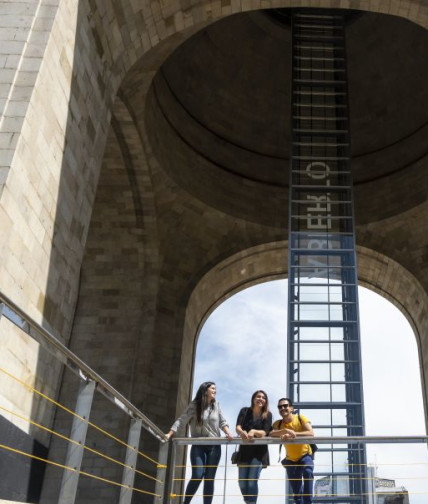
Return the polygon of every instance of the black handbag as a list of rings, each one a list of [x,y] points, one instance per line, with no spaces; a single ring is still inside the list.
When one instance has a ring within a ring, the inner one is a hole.
[[[318,446],[315,444],[311,444],[309,445],[311,448],[312,452],[311,456],[313,460],[315,458],[315,454],[317,450],[318,452]]]
[[[237,464],[239,461],[239,457],[240,453],[239,450],[236,449],[236,447],[235,446],[235,451],[231,454],[231,463],[233,464]]]

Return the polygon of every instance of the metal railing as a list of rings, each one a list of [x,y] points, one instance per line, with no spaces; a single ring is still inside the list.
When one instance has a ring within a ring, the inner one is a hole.
[[[375,504],[394,502],[394,504],[406,504],[415,502],[408,497],[417,495],[424,504],[428,499],[428,450],[425,454],[424,461],[414,462],[420,468],[418,481],[424,485],[424,491],[414,492],[404,486],[407,479],[411,483],[415,476],[408,478],[402,475],[404,464],[385,466],[379,465],[384,477],[377,477],[376,468],[369,464],[360,472],[367,481],[367,493],[354,495],[343,489],[350,485],[348,470],[343,470],[341,474],[326,476],[320,456],[323,452],[323,447],[345,445],[396,445],[421,444],[428,448],[428,435],[417,436],[384,436],[312,437],[287,440],[287,444],[315,443],[320,447],[315,457],[315,466],[314,477],[315,487],[313,502],[330,504],[333,500],[348,504],[364,502]],[[190,460],[186,465],[177,464],[176,455],[178,447],[195,445],[206,445],[221,444],[224,449],[217,473],[213,504],[226,504],[242,503],[242,497],[239,490],[237,469],[230,461],[230,457],[236,446],[249,444],[239,438],[230,441],[225,438],[172,438],[171,443],[171,452],[166,489],[167,502],[179,504],[185,494],[185,482],[190,479]],[[292,497],[291,489],[289,488],[285,470],[280,462],[276,461],[275,452],[271,454],[271,465],[261,472],[259,500],[268,503],[287,503]],[[251,445],[281,445],[285,443],[279,439],[266,437],[252,440]],[[401,475],[392,474],[393,478],[388,478],[392,466],[397,469]],[[202,496],[201,487],[195,498]],[[185,468],[189,473],[184,477]],[[339,480],[341,490],[337,490]],[[401,481],[395,485],[395,480]],[[283,452],[281,458],[286,457]]]
[[[59,361],[78,376],[80,383],[74,411],[70,410],[25,382],[6,369],[0,368],[3,374],[44,399],[49,401],[56,407],[61,407],[73,416],[70,435],[66,436],[52,430],[50,426],[42,425],[5,406],[0,406],[0,413],[4,413],[64,439],[69,442],[64,464],[47,460],[5,444],[0,444],[0,450],[7,450],[16,454],[29,457],[48,464],[52,464],[63,469],[63,474],[58,501],[62,504],[73,504],[76,499],[80,475],[95,478],[120,487],[119,504],[130,504],[133,492],[151,493],[156,502],[161,503],[164,498],[164,484],[168,451],[167,439],[162,431],[135,406],[62,343],[51,333],[38,324],[6,296],[0,292],[0,319],[4,317],[36,341]],[[91,408],[96,390],[129,417],[129,428],[127,442],[122,441],[89,421]],[[107,460],[111,460],[123,467],[121,483],[107,480],[107,479],[81,470],[82,461],[85,449]],[[124,461],[119,461],[86,446],[86,436],[89,425],[127,447]],[[144,429],[160,442],[158,460],[147,458],[156,464],[156,478],[136,469],[138,455],[143,455],[138,449],[142,429]],[[133,486],[136,472],[155,480],[155,492],[146,492]]]
[[[231,447],[247,443],[238,438],[229,441],[224,438],[174,438],[169,442],[162,431],[128,400],[48,331],[42,327],[0,292],[0,322],[3,317],[43,346],[78,377],[80,384],[77,394],[75,410],[71,411],[6,369],[0,368],[1,372],[10,379],[52,403],[57,408],[65,409],[73,418],[69,437],[54,431],[48,426],[42,425],[7,408],[0,402],[0,415],[6,411],[9,415],[14,416],[67,441],[68,445],[64,463],[40,458],[11,446],[0,443],[0,450],[8,450],[20,456],[25,456],[41,460],[44,464],[53,464],[61,468],[63,472],[58,499],[59,504],[74,504],[78,492],[79,476],[91,477],[120,488],[119,504],[130,504],[133,493],[141,492],[150,496],[156,504],[167,503],[178,504],[183,494],[185,481],[189,477],[185,474],[187,464],[178,464],[176,460],[185,461],[183,453],[177,456],[177,449],[197,444],[202,445],[220,444],[225,448],[217,476],[217,489],[223,479],[222,489],[216,496],[213,504],[243,502],[238,487],[236,466],[230,464]],[[363,444],[428,444],[428,435],[412,436],[368,436],[300,438],[295,440],[287,440],[287,444],[317,443],[320,449],[317,453],[315,479],[321,481],[320,487],[323,493],[314,494],[314,502],[329,502],[327,490],[337,476],[331,473],[330,480],[321,469],[323,450],[331,453],[331,446]],[[96,391],[100,392],[113,406],[123,412],[129,420],[129,428],[127,442],[122,441],[88,420]],[[281,464],[273,462],[264,472],[262,478],[266,498],[276,498],[275,502],[286,502],[290,496],[284,471]],[[121,466],[122,476],[119,483],[81,469],[83,455],[85,450],[108,461],[113,461]],[[89,446],[86,441],[88,427],[94,428],[126,447],[126,454],[123,461],[115,460]],[[158,460],[154,460],[139,451],[142,428],[159,443]],[[137,456],[144,457],[154,464],[153,476],[137,469]],[[135,475],[151,478],[151,484],[154,488],[153,493],[134,486]],[[368,485],[369,491],[368,504],[378,504],[379,491],[374,483],[376,477],[371,477]],[[280,445],[284,444],[279,438],[254,439],[251,444]],[[282,469],[278,478],[272,476],[275,466]],[[343,502],[350,502],[345,496]]]

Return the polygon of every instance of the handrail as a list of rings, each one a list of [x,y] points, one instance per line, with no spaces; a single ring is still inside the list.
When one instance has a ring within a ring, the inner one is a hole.
[[[268,437],[258,438],[250,441],[242,440],[239,436],[230,440],[224,437],[198,437],[172,438],[171,441],[178,445],[189,445],[198,444],[203,445],[216,444],[225,445],[229,444],[248,445],[292,444],[333,444],[331,443],[344,444],[373,443],[373,444],[392,443],[428,443],[428,435],[422,435],[418,436],[365,436],[333,437],[301,437],[292,439],[282,440],[279,438]]]
[[[143,427],[158,439],[163,442],[167,441],[165,434],[134,405],[69,349],[59,340],[54,335],[44,328],[17,306],[13,301],[0,291],[0,316],[2,315],[45,347],[49,351],[59,358],[59,360],[84,380],[91,380],[95,382],[98,390],[108,399],[128,414],[130,417],[140,419]]]
[[[249,441],[236,437],[230,440],[224,437],[211,438],[207,437],[200,438],[190,437],[185,438],[173,437],[171,441],[171,456],[169,465],[170,471],[166,495],[172,496],[170,502],[177,501],[184,496],[184,481],[189,478],[188,468],[193,467],[181,459],[179,464],[176,464],[178,446],[187,445],[226,445],[226,453],[222,463],[224,470],[223,503],[227,502],[228,495],[235,497],[239,495],[236,490],[229,494],[226,486],[227,482],[234,482],[238,487],[241,476],[235,472],[229,474],[229,469],[234,467],[230,457],[235,445],[268,445],[317,444],[321,452],[331,452],[333,444],[346,445],[345,450],[351,450],[350,445],[354,445],[354,449],[360,450],[364,444],[391,443],[419,443],[428,444],[428,435],[392,436],[351,436],[347,437],[339,436],[309,436],[283,440],[267,436]],[[333,502],[366,502],[370,504],[378,502],[377,495],[408,495],[412,492],[403,486],[399,487],[394,480],[384,480],[392,483],[394,487],[383,489],[376,484],[383,478],[377,478],[376,472],[367,474],[360,466],[374,467],[370,464],[361,463],[352,459],[343,460],[343,467],[339,468],[325,458],[319,459],[317,454],[315,480],[323,487],[314,488],[314,502],[322,503]],[[293,494],[287,483],[291,477],[285,472],[279,478],[274,473],[264,478],[265,489],[269,489],[265,496],[280,499],[284,502],[292,501]],[[277,463],[269,464],[274,468],[287,466],[287,462],[279,455]],[[426,466],[426,462],[415,462],[422,466]],[[227,445],[232,445],[228,455]],[[400,477],[400,481],[406,478]],[[286,483],[284,487],[282,480]]]

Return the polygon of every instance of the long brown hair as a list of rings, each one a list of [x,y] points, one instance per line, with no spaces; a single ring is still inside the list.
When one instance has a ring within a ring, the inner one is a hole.
[[[200,385],[193,401],[196,405],[196,415],[197,423],[201,425],[202,423],[202,416],[204,409],[208,406],[213,407],[213,403],[209,404],[207,403],[206,396],[209,387],[216,384],[212,381],[208,381],[204,382]]]
[[[268,396],[264,390],[258,390],[253,393],[253,394],[251,398],[251,409],[253,409],[254,405],[254,400],[256,396],[260,393],[262,393],[265,397],[266,401],[263,407],[262,408],[262,417],[264,420],[268,416],[269,410],[269,403]]]

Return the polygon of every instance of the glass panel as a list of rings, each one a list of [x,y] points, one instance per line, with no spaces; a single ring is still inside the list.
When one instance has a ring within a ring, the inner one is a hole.
[[[340,235],[320,233],[308,233],[302,232],[291,237],[292,240],[291,245],[292,248],[300,248],[314,250],[328,250],[353,249],[353,242],[352,235]]]
[[[330,385],[320,385],[316,384],[314,385],[300,385],[299,388],[300,394],[299,401],[306,402],[310,401],[325,402],[330,402],[332,399],[330,389]]]
[[[316,286],[306,285],[308,286],[303,286],[299,288],[296,287],[294,291],[296,297],[298,296],[300,302],[323,302],[325,303],[329,301],[329,295],[327,286]]]
[[[293,264],[297,266],[317,266],[342,267],[350,262],[343,262],[341,255],[334,255],[334,256],[323,254],[310,254],[306,253],[302,254],[295,253],[293,256]]]
[[[344,328],[340,327],[336,327],[334,328],[330,328],[330,336],[332,340],[343,340],[344,338]]]
[[[312,364],[301,364],[299,368],[299,379],[303,381],[326,381],[330,380],[330,368],[329,364],[321,364],[316,363]]]
[[[344,385],[332,385],[332,400],[335,402],[342,402],[346,401],[346,386]]]
[[[336,409],[332,410],[332,420],[334,425],[346,425],[347,423],[347,410],[345,409]]]
[[[312,425],[330,425],[331,423],[330,418],[330,410],[324,409],[318,409],[316,410],[310,410],[302,411],[308,418],[311,421]]]
[[[299,328],[299,335],[301,340],[329,340],[329,335],[330,329],[327,327],[309,327],[311,328],[305,327],[307,328]]]
[[[337,209],[342,209],[343,205],[347,205],[350,199],[350,195],[348,190],[344,190],[329,192],[311,188],[309,189],[298,189],[294,191],[294,196],[293,200],[304,202],[300,204],[309,212],[322,214],[329,213],[332,215],[339,215]],[[306,179],[309,184],[318,187],[316,188],[326,186],[322,182],[320,177],[305,177],[308,172],[305,168],[312,168],[320,173],[319,167],[315,166],[316,163],[307,164],[296,168],[298,168],[301,181],[304,176],[306,186]]]
[[[330,305],[330,320],[338,321],[340,320],[344,320],[344,315],[343,306],[344,305],[341,304],[337,305]]]
[[[328,321],[330,318],[330,311],[328,305],[314,305],[295,305],[294,315],[296,320],[297,319],[302,321],[313,320]]]
[[[331,427],[321,427],[317,426],[315,434],[316,436],[325,437],[333,436]],[[324,446],[323,444],[322,446]]]
[[[332,381],[344,381],[346,380],[345,371],[345,365],[343,364],[331,364],[331,377]]]
[[[331,353],[331,359],[334,360],[343,360],[345,359],[344,350],[344,344],[340,343],[332,343],[331,345],[330,343]]]
[[[349,276],[350,278],[354,276],[353,272],[354,268],[351,267],[339,268],[328,267],[322,264],[318,265],[314,265],[313,267],[303,266],[305,267],[296,267],[295,274],[296,282],[301,282],[301,278],[304,277],[309,279],[313,282],[314,278],[327,280],[341,280],[343,274]]]
[[[331,286],[333,287],[329,287],[328,294],[329,292],[329,300],[332,302],[343,302],[343,300],[342,295],[343,291],[342,287],[341,287]]]
[[[308,211],[306,216],[303,218],[294,218],[293,216],[303,213],[299,209],[291,218],[291,232],[302,232],[314,230],[323,231],[326,233],[335,232],[337,233],[342,232],[349,232],[352,228],[352,219],[349,217],[333,217],[330,215],[323,213],[312,213]]]
[[[322,305],[312,304],[296,304],[294,307],[294,320],[307,321],[331,321],[354,320],[357,316],[352,316],[344,317],[343,305],[339,304],[326,304]]]
[[[309,185],[312,189],[296,190],[293,200],[293,209],[300,206],[307,206],[309,211],[322,213],[328,212],[334,215],[339,215],[352,216],[352,209],[346,189],[339,193],[333,192],[321,194],[322,191],[315,191],[320,186],[322,190],[325,185],[322,168],[318,162],[308,164],[307,160],[302,162],[293,163],[293,183],[301,185]],[[328,180],[332,185],[345,184],[350,184],[349,172],[338,171],[339,167],[337,162],[336,166],[331,166],[331,170],[329,173]],[[317,164],[309,173],[307,169],[310,165],[314,165]]]
[[[347,429],[345,428],[333,428],[332,433],[333,431],[332,435],[338,437],[346,437],[347,435]]]
[[[318,451],[316,455],[316,466],[318,471],[327,472],[332,472],[332,457],[331,453],[327,452],[322,452]],[[323,445],[323,449],[328,446],[330,445]]]
[[[341,287],[325,285],[312,285],[308,283],[307,284],[297,285],[293,286],[293,293],[296,301],[303,302],[344,303],[343,296],[344,291]],[[349,302],[349,296],[347,298]]]
[[[349,452],[346,451],[342,452],[334,452],[333,457],[333,466],[336,471],[346,472],[349,470],[348,461],[348,453]]]
[[[299,356],[300,360],[329,360],[330,351],[329,346],[330,348],[330,343],[313,343],[305,344],[301,343],[295,345],[296,349],[296,354],[297,356],[298,346],[300,349],[300,354]]]
[[[335,477],[335,486],[334,490],[335,490],[334,494],[344,495],[348,495],[350,494],[349,483],[349,477],[343,476],[339,476]]]

